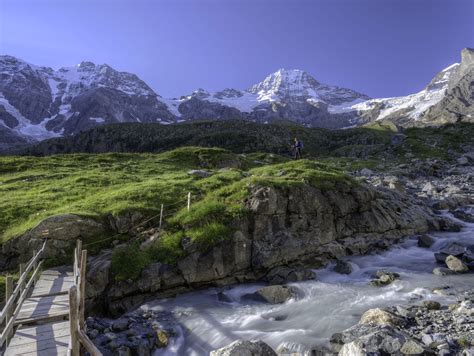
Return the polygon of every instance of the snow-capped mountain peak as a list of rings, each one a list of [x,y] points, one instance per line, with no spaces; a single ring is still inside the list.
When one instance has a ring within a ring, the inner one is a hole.
[[[134,74],[118,71],[106,64],[97,65],[92,62],[84,61],[73,67],[64,67],[59,69],[51,79],[59,84],[62,82],[67,82],[69,88],[75,90],[74,95],[91,88],[98,88],[103,87],[121,91],[128,95],[147,96],[156,96],[156,93],[144,82]],[[53,87],[54,83],[49,82],[52,87],[52,91],[55,92]]]
[[[320,83],[306,72],[302,70],[296,69],[287,70],[282,68],[266,77],[263,81],[252,86],[248,91],[254,94],[258,94],[261,99],[273,99],[292,96],[309,96],[313,97],[317,96],[316,89],[319,87]]]

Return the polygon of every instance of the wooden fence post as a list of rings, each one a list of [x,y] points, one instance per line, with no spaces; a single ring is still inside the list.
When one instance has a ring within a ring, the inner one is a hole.
[[[80,286],[79,295],[79,326],[81,329],[84,325],[85,315],[85,294],[86,276],[87,254],[87,250],[83,250],[82,253],[81,260],[80,275],[80,279],[79,288]]]
[[[82,240],[77,239],[76,252],[76,257],[77,265],[79,268],[80,269],[81,258],[82,250]]]
[[[74,283],[77,283],[76,276],[77,278],[77,248],[74,249],[74,255],[73,253],[74,258],[73,263],[73,271]]]
[[[25,265],[24,263],[20,263],[19,266],[19,278],[21,279],[22,276],[25,270]],[[21,284],[20,288],[21,290],[23,286],[23,282],[22,285]]]
[[[78,338],[78,308],[77,288],[76,286],[72,286],[69,291],[69,301],[70,313],[69,317],[70,327],[71,352],[71,356],[79,356],[80,348],[80,344]]]
[[[163,210],[164,206],[165,205],[161,204],[160,215],[159,225],[159,229],[161,230],[162,222],[163,214]]]
[[[191,197],[191,192],[188,192],[187,208],[188,212],[190,211]]]

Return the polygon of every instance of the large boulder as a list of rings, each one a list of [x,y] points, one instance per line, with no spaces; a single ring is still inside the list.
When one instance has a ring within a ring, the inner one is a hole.
[[[348,351],[354,351],[356,355],[361,353],[364,355],[372,355],[387,354],[392,355],[401,354],[401,349],[406,342],[411,339],[406,334],[388,325],[376,325],[358,324],[340,333],[334,334],[331,338],[330,342],[334,351],[337,352],[343,351],[343,355],[349,355]],[[347,343],[352,345],[345,346]]]
[[[254,341],[242,340],[237,340],[224,347],[210,352],[210,356],[277,356],[276,352],[272,348],[262,341],[258,340]]]
[[[78,239],[82,240],[86,239],[101,238],[110,234],[110,230],[108,224],[100,220],[75,214],[63,214],[46,218],[33,228],[17,238],[13,238],[5,242],[2,246],[0,261],[4,262],[0,269],[6,269],[15,267],[16,262],[23,262],[29,260],[32,256],[32,251],[40,249],[47,238],[44,254],[45,258],[52,257],[57,258],[66,257],[74,248]]]
[[[286,286],[275,285],[271,286],[264,287],[251,294],[246,294],[241,298],[244,300],[250,300],[267,303],[274,304],[281,304],[285,302],[291,298],[295,296],[295,291],[293,288]]]

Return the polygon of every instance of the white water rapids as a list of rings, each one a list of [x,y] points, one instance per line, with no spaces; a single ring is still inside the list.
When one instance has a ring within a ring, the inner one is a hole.
[[[411,238],[382,253],[348,258],[354,270],[350,275],[341,275],[332,271],[332,264],[324,269],[316,270],[318,280],[290,283],[302,292],[300,297],[280,305],[272,305],[249,302],[240,302],[240,297],[244,294],[253,292],[262,286],[262,284],[235,285],[224,292],[235,301],[231,303],[218,302],[216,294],[220,289],[211,289],[185,294],[175,298],[157,301],[142,307],[158,310],[171,311],[179,326],[179,333],[171,342],[167,349],[157,351],[154,356],[169,355],[208,355],[211,350],[222,347],[238,339],[261,339],[275,349],[283,343],[296,351],[310,350],[312,345],[327,345],[330,337],[333,333],[341,331],[357,323],[362,313],[372,308],[419,302],[424,299],[436,300],[442,303],[449,303],[455,300],[455,296],[433,294],[432,289],[436,287],[451,286],[450,291],[460,291],[474,287],[474,274],[439,276],[432,274],[433,268],[437,266],[433,253],[451,242],[459,242],[464,245],[474,245],[474,224],[463,223],[464,227],[460,233],[436,233],[430,234],[437,240],[431,248],[418,248],[416,238]],[[369,285],[372,273],[380,269],[399,273],[401,277],[389,286],[378,288]]]

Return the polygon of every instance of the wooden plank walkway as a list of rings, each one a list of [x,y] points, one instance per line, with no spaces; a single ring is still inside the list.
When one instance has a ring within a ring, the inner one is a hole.
[[[18,315],[15,321],[15,325],[19,326],[8,346],[4,355],[67,355],[70,336],[70,321],[62,321],[68,319],[70,311],[69,306],[69,298],[68,291],[74,284],[74,280],[73,271],[63,268],[44,270],[35,285],[30,297],[26,298],[22,305]],[[40,325],[28,326],[28,324],[39,324]]]
[[[12,275],[6,277],[6,300],[4,308],[0,311],[0,355],[12,356],[17,355],[30,356],[34,355],[51,356],[57,355],[80,356],[86,351],[93,356],[102,356],[102,354],[92,342],[85,331],[85,297],[87,250],[82,250],[82,241],[78,240],[74,255],[74,262],[72,268],[66,266],[47,270],[41,272],[43,254],[47,240],[44,241],[42,248],[37,252],[33,250],[33,256],[27,264],[19,264],[20,277],[14,287]]]
[[[46,356],[55,355],[67,355],[70,337],[70,330],[69,321],[64,321],[62,322],[55,322],[32,327],[24,327],[17,330],[6,351],[4,356],[25,355],[42,355]]]

